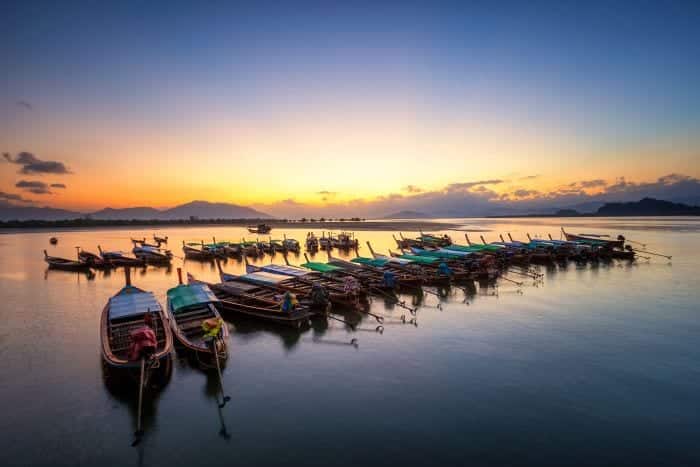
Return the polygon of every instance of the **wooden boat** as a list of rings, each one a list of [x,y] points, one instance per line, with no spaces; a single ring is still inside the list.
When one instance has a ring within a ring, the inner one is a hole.
[[[359,245],[358,240],[354,237],[354,233],[346,232],[341,232],[335,237],[331,237],[331,243],[332,247],[344,250],[357,249]]]
[[[155,248],[160,248],[160,244],[154,244],[148,243],[145,238],[141,239],[137,239],[131,238],[131,241],[134,246],[143,246]]]
[[[84,271],[89,270],[90,266],[86,263],[79,260],[71,260],[63,258],[51,256],[48,255],[46,250],[44,250],[44,261],[48,264],[49,268],[54,269],[69,271]]]
[[[323,290],[319,295],[328,299],[332,304],[353,309],[363,309],[367,307],[365,301],[367,297],[366,291],[361,288],[358,283],[356,287],[348,287],[340,281],[300,268],[271,264],[263,266],[250,265],[246,263],[246,276],[237,276],[242,280],[261,285],[267,285],[282,291],[289,291],[296,294],[298,298],[308,298],[312,307],[316,309],[325,310],[326,304],[315,293],[314,287],[319,287]]]
[[[319,247],[319,241],[317,237],[312,233],[314,232],[308,232],[307,235],[305,242],[305,246],[307,251],[313,252],[318,251]]]
[[[272,229],[270,225],[264,224],[259,224],[256,226],[249,226],[248,229],[249,233],[265,234],[269,233]]]
[[[58,239],[55,237],[51,237],[49,241],[51,245],[56,245],[58,243]]]
[[[404,237],[402,233],[399,233],[400,239],[397,239],[395,235],[391,235],[397,244],[398,249],[407,249],[411,247],[419,247],[423,245],[419,240],[409,239]]]
[[[79,247],[76,247],[78,251],[78,260],[86,264],[91,268],[98,269],[109,269],[113,266],[110,260],[106,260],[99,255],[94,253],[83,250]]]
[[[319,241],[319,245],[321,250],[330,250],[333,246],[333,241],[331,236],[326,237],[324,232],[322,232],[322,237],[317,241]]]
[[[214,252],[210,249],[206,248],[203,241],[199,243],[193,242],[186,243],[183,239],[183,252],[186,259],[201,261],[209,261],[214,260],[215,256]]]
[[[177,268],[179,285],[167,291],[167,310],[173,335],[178,343],[196,355],[198,359],[204,357],[209,361],[213,361],[215,354],[221,360],[225,360],[227,356],[228,329],[220,315],[217,306],[219,301],[207,285],[202,283],[183,284],[182,277],[182,270]],[[211,336],[205,328],[208,322],[218,327],[219,331],[215,336]]]
[[[282,248],[281,251],[299,253],[301,249],[299,241],[295,239],[291,238],[287,238],[286,234],[284,234],[283,239],[281,243]]]
[[[603,246],[607,248],[624,248],[625,237],[619,234],[616,240],[612,240],[604,239],[598,236],[584,235],[580,234],[576,235],[567,233],[562,226],[561,230],[567,240],[571,241],[575,241],[582,242],[594,245]]]
[[[263,240],[261,241],[260,239],[256,239],[257,246],[259,250],[263,252],[268,254],[273,255],[276,253],[276,246],[271,239],[267,242]]]
[[[470,273],[452,266],[451,268],[441,261],[436,259],[427,259],[420,257],[424,261],[404,258],[396,258],[389,256],[377,254],[373,249],[368,240],[367,244],[373,258],[353,258],[353,262],[369,264],[393,271],[398,274],[403,272],[421,277],[423,285],[444,286],[449,285],[452,279],[457,280],[466,280],[471,278]]]
[[[98,245],[98,250],[101,257],[105,260],[110,262],[114,266],[131,266],[135,267],[142,266],[146,263],[142,259],[126,256],[123,252],[117,251],[103,251],[100,245]]]
[[[140,246],[134,246],[132,251],[135,257],[142,260],[147,263],[160,264],[169,264],[174,256],[170,250],[164,250],[154,246],[146,245],[142,245]]]
[[[161,362],[169,357],[173,347],[173,337],[164,311],[158,302],[153,293],[142,290],[131,285],[129,267],[125,268],[126,284],[122,289],[109,300],[103,310],[101,318],[101,340],[102,356],[105,363],[112,367],[134,369],[139,367],[141,359],[129,355],[132,345],[134,332],[146,325],[146,318],[151,322],[150,327],[155,334],[157,345],[149,361],[154,362]]]
[[[314,314],[306,304],[302,303],[298,304],[291,313],[282,311],[283,299],[283,294],[276,290],[236,279],[230,279],[217,284],[208,284],[220,302],[221,311],[235,313],[250,318],[257,319],[296,328],[300,328],[307,323]],[[188,281],[192,283],[193,279]]]
[[[258,257],[264,254],[259,248],[257,242],[251,242],[243,240],[240,244],[241,249],[244,256],[251,257]]]

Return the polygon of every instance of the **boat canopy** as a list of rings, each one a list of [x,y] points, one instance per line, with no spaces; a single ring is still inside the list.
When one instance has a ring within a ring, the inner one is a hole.
[[[276,285],[285,280],[289,280],[289,276],[263,271],[259,271],[239,276],[240,279],[244,281],[254,283],[266,285]]]
[[[129,317],[134,317],[146,314],[148,312],[159,312],[163,309],[155,297],[153,293],[144,291],[132,286],[127,286],[116,295],[109,300],[109,319],[112,320]]]
[[[192,306],[205,304],[219,301],[206,284],[190,284],[188,285],[180,285],[167,291],[167,295],[172,311],[176,313]]]
[[[317,262],[308,262],[301,265],[303,267],[310,269],[314,271],[325,273],[329,272],[342,271],[344,268],[336,266],[330,264]]]
[[[385,265],[390,261],[387,259],[379,259],[360,257],[358,257],[351,260],[354,263],[367,265],[375,267],[381,267]]]
[[[290,266],[281,265],[273,264],[262,266],[259,268],[268,272],[289,276],[298,277],[303,276],[309,274],[309,271],[301,268]]]
[[[428,256],[422,256],[414,255],[404,254],[398,257],[402,259],[419,264],[433,264],[437,262],[440,258]]]

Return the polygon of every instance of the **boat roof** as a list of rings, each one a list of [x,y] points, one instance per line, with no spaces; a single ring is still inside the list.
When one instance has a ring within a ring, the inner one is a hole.
[[[308,262],[300,265],[311,270],[324,273],[327,272],[341,271],[343,268],[329,264],[325,263],[315,262]]]
[[[430,256],[425,256],[413,255],[403,254],[397,259],[402,259],[408,261],[420,264],[433,264],[439,260],[439,258]]]
[[[357,257],[351,260],[353,263],[369,265],[369,266],[380,267],[386,265],[391,260],[387,259],[378,259],[362,257]]]
[[[284,275],[297,277],[302,276],[309,274],[309,271],[298,267],[282,265],[274,264],[271,264],[263,266],[259,268],[265,271]]]
[[[167,295],[170,306],[173,312],[176,313],[192,306],[210,303],[219,301],[206,284],[201,284],[195,283],[187,285],[180,285],[167,291]]]
[[[226,281],[219,284],[216,284],[216,288],[220,289],[228,293],[233,295],[237,295],[242,293],[246,293],[252,290],[260,288],[255,284],[237,280]]]
[[[244,281],[254,283],[266,285],[276,285],[281,282],[285,280],[290,280],[289,276],[263,271],[259,271],[239,276],[240,279]]]
[[[152,292],[147,292],[132,286],[126,286],[116,295],[109,299],[109,318],[110,320],[143,315],[148,312],[160,312],[162,309],[160,304],[157,300]]]

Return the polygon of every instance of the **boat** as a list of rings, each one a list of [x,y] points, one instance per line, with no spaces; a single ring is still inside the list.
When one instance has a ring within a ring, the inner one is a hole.
[[[299,253],[301,249],[299,241],[295,239],[291,238],[287,238],[286,234],[284,233],[282,243],[281,241],[282,247],[282,251],[286,252],[290,252]]]
[[[565,238],[570,241],[575,241],[587,243],[593,245],[609,248],[624,248],[625,241],[625,237],[619,234],[616,240],[611,240],[600,238],[603,236],[594,236],[591,234],[586,235],[582,234],[574,235],[566,232],[562,226],[561,231]]]
[[[211,249],[206,247],[202,241],[198,243],[196,242],[185,242],[183,239],[183,252],[186,259],[201,261],[212,261],[215,257],[214,251]]]
[[[248,226],[248,230],[250,233],[265,234],[269,233],[272,229],[272,227],[268,225],[263,223],[264,224],[259,224],[256,226]]]
[[[141,259],[127,256],[127,255],[120,251],[103,251],[100,245],[98,245],[98,250],[101,257],[105,260],[109,262],[114,266],[131,266],[136,267],[145,265],[145,262]]]
[[[229,336],[228,328],[221,317],[217,308],[219,300],[206,284],[200,283],[184,284],[182,278],[182,269],[177,268],[179,286],[167,290],[167,311],[172,332],[176,342],[196,356],[198,360],[204,358],[211,363],[215,357],[224,361],[227,357],[227,344]]]
[[[142,239],[137,239],[131,238],[131,241],[134,246],[144,246],[156,248],[160,248],[160,244],[152,244],[147,242],[145,237]]]
[[[305,246],[307,251],[312,252],[318,251],[319,247],[319,242],[318,237],[317,237],[312,233],[314,232],[308,232],[307,235],[305,242]]]
[[[344,250],[357,249],[359,245],[358,240],[354,237],[354,233],[346,232],[341,232],[335,237],[331,237],[331,246],[339,249]]]
[[[359,284],[355,283],[355,287],[350,287],[342,282],[302,268],[272,264],[261,266],[248,265],[246,261],[246,275],[237,277],[245,281],[262,285],[267,285],[282,291],[289,291],[295,293],[300,298],[309,298],[312,308],[325,311],[329,300],[331,304],[353,309],[363,309],[367,307],[365,301],[367,297],[366,291],[361,288]]]
[[[283,311],[284,294],[271,288],[243,281],[236,278],[230,278],[218,284],[208,284],[218,299],[222,312],[234,313],[246,317],[270,322],[299,329],[308,322],[314,315],[307,304],[301,303],[295,306],[291,312]],[[187,282],[191,283],[195,280],[191,275]]]
[[[145,291],[131,285],[130,270],[127,266],[125,270],[126,285],[110,299],[102,311],[100,328],[102,357],[105,363],[111,367],[130,369],[137,369],[141,364],[142,360],[147,359],[150,365],[161,363],[169,357],[173,348],[173,337],[164,311],[153,293]],[[144,329],[150,329],[155,338],[155,347],[147,358],[143,354],[139,354],[134,346],[143,335]]]
[[[49,241],[51,245],[56,245],[58,243],[58,239],[55,237],[51,237]]]
[[[147,245],[140,245],[142,246],[135,245],[132,251],[135,257],[142,260],[147,263],[158,264],[169,264],[173,257],[172,251],[161,249],[155,246]]]
[[[108,269],[113,267],[112,262],[103,258],[99,255],[94,253],[83,250],[79,247],[76,247],[78,251],[78,260],[86,264],[91,268],[98,269]]]
[[[257,242],[245,241],[244,238],[240,244],[240,247],[243,255],[249,257],[256,257],[260,256],[264,254],[260,249]]]
[[[330,235],[326,238],[325,232],[322,232],[322,237],[318,240],[319,244],[321,250],[329,250],[333,247],[333,243],[332,238]]]
[[[63,258],[51,256],[48,255],[46,250],[44,250],[44,261],[48,264],[49,268],[54,269],[69,271],[86,271],[90,269],[90,266],[86,263],[79,260],[71,260]]]

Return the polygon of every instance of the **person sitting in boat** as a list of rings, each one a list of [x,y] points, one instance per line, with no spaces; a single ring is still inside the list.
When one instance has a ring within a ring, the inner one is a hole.
[[[311,295],[312,304],[316,306],[325,307],[329,304],[329,295],[324,287],[318,282],[315,282],[312,284]]]
[[[383,285],[388,288],[395,288],[396,286],[396,277],[394,273],[390,271],[385,271],[383,275]]]
[[[451,276],[452,272],[448,265],[444,262],[441,262],[438,266],[438,271],[439,275],[446,276]]]
[[[156,335],[153,329],[153,320],[150,312],[144,315],[144,325],[130,331],[131,342],[128,357],[130,361],[136,361],[142,358],[148,358],[155,353],[157,346],[157,342]]]
[[[292,313],[295,309],[299,302],[298,301],[295,294],[292,294],[290,291],[285,292],[281,306],[281,311],[287,313]]]
[[[203,321],[201,325],[204,335],[205,339],[211,338],[215,338],[219,335],[224,324],[222,318],[211,318]]]

